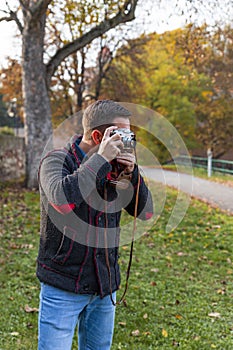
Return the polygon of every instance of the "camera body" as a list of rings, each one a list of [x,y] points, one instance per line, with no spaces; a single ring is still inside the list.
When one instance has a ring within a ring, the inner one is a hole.
[[[111,184],[118,187],[118,189],[127,189],[132,175],[130,174],[125,174],[124,170],[124,166],[117,161],[117,159],[113,159],[111,162],[112,167],[110,183]],[[126,128],[121,128],[111,131],[110,136],[116,134],[120,135],[122,143],[123,143],[123,149],[121,149],[121,154],[124,153],[131,153],[135,152],[136,144],[136,137],[134,133],[130,130]]]
[[[111,136],[115,134],[119,134],[121,136],[121,140],[124,146],[122,152],[128,153],[132,153],[135,149],[136,145],[136,137],[134,133],[130,130],[125,128],[118,128],[120,129],[113,130],[110,135]]]

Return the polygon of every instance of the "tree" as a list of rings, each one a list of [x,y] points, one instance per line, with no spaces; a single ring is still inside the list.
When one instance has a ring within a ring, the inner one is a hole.
[[[214,157],[217,158],[223,155],[228,149],[232,147],[233,123],[232,115],[233,113],[233,83],[232,79],[233,73],[233,30],[230,26],[218,27],[213,29],[205,25],[198,27],[191,25],[184,30],[182,36],[178,37],[177,44],[184,50],[184,64],[200,74],[204,74],[209,79],[209,83],[206,88],[202,93],[202,98],[195,102],[195,111],[197,123],[196,135],[206,149],[212,149]]]
[[[145,51],[145,45],[150,40],[148,36],[143,35],[138,38],[129,40],[119,48],[112,59],[112,64],[110,65],[105,73],[100,92],[102,96],[118,101],[139,103],[143,102],[146,94],[142,81],[142,72],[147,71],[147,60],[145,60],[143,54]]]
[[[233,52],[232,30],[227,26],[223,28],[218,28],[213,31],[205,25],[198,27],[190,24],[184,28],[161,34],[154,33],[146,36],[144,44],[140,51],[129,50],[127,56],[114,61],[104,82],[104,89],[106,96],[111,98],[138,103],[146,106],[158,112],[167,118],[177,129],[191,152],[202,145],[205,149],[212,148],[215,159],[225,153],[232,145],[233,123],[232,115],[233,111],[232,96],[233,86],[232,82]],[[161,161],[165,161],[168,155],[158,142],[142,135],[141,139],[147,142]],[[141,39],[134,39],[135,43]],[[119,51],[126,50],[126,46]],[[113,81],[120,82],[113,85]]]
[[[2,21],[15,21],[21,34],[22,40],[22,69],[23,91],[24,109],[26,129],[26,181],[29,188],[37,186],[36,174],[41,154],[44,147],[49,137],[52,133],[51,114],[51,109],[49,95],[49,89],[51,80],[59,65],[65,58],[83,48],[96,38],[122,23],[132,21],[135,17],[135,11],[137,4],[137,0],[113,1],[108,1],[94,2],[96,10],[93,14],[97,19],[93,27],[90,19],[90,27],[78,37],[73,38],[54,52],[48,51],[49,59],[45,62],[44,48],[46,29],[46,22],[49,15],[54,16],[53,9],[58,2],[50,0],[18,0],[19,7],[15,10],[9,9],[4,17],[0,19]],[[74,17],[80,7],[84,2],[88,7],[89,1],[79,0],[81,1],[72,1]],[[60,6],[65,7],[71,1],[59,1]],[[111,11],[106,12],[104,8],[105,4],[111,4]],[[19,13],[20,9],[22,13],[22,21]],[[90,18],[93,13],[89,13]]]
[[[1,83],[0,92],[3,96],[3,100],[8,106],[12,99],[17,99],[17,110],[20,117],[23,122],[23,112],[22,85],[22,81],[21,66],[17,60],[8,58],[8,64],[7,68],[2,68],[1,72],[0,73],[1,79]]]
[[[141,37],[137,40],[145,42],[142,47],[136,45],[136,38],[132,51],[122,60],[116,61],[111,68],[109,74],[113,74],[113,80],[117,74],[121,74],[120,82],[122,86],[113,85],[112,90],[109,87],[110,75],[105,82],[107,86],[108,93],[112,93],[115,98],[122,99],[122,89],[125,92],[129,91],[129,101],[144,105],[156,111],[168,119],[180,133],[189,148],[193,148],[195,144],[195,129],[196,125],[195,114],[195,101],[202,97],[201,92],[205,87],[207,79],[196,73],[191,76],[191,69],[182,64],[183,56],[182,50],[176,46],[176,38],[182,34],[182,29],[160,34],[155,33]],[[150,136],[145,138],[142,134],[141,140],[145,139],[148,144],[161,161],[165,161],[169,156],[160,143],[155,140],[150,140]]]

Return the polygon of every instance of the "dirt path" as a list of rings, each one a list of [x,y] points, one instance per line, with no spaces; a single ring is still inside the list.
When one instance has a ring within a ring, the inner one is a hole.
[[[186,174],[182,173],[177,173],[172,171],[168,171],[160,169],[145,167],[143,171],[147,177],[153,180],[167,185],[173,187],[180,189],[180,190],[208,203],[213,206],[227,211],[233,215],[233,187],[229,187],[225,185],[203,179]]]

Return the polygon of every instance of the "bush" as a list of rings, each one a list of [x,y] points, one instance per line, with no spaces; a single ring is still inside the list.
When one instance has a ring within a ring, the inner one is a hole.
[[[3,126],[5,127],[0,127],[0,135],[14,135],[14,130],[11,128],[7,126]]]

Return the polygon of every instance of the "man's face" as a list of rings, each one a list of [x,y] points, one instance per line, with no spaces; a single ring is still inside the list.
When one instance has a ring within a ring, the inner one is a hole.
[[[123,128],[130,129],[130,122],[128,118],[120,117],[115,117],[113,120],[113,125],[117,126],[119,128]]]
[[[108,127],[112,126],[116,126],[118,128],[123,128],[130,129],[130,122],[129,118],[119,117],[115,117],[112,122]],[[92,132],[92,140],[93,140],[95,145],[99,144],[102,140],[104,133],[105,128],[102,132],[96,129],[95,128]]]

